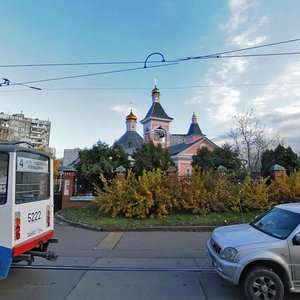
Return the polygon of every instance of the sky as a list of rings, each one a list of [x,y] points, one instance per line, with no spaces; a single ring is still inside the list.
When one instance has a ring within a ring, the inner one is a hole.
[[[228,133],[234,125],[234,116],[254,109],[255,114],[261,121],[269,135],[278,134],[283,140],[285,146],[291,146],[294,151],[300,153],[300,55],[282,55],[254,56],[250,55],[300,52],[300,41],[286,43],[231,53],[245,56],[181,60],[190,57],[195,57],[288,41],[300,38],[299,0],[210,0],[113,0],[109,1],[101,0],[34,0],[20,1],[0,0],[1,5],[0,16],[1,39],[0,46],[0,78],[10,79],[10,86],[0,86],[0,112],[12,114],[23,112],[25,116],[51,121],[50,147],[55,147],[57,157],[62,157],[64,149],[81,148],[90,148],[99,140],[110,145],[124,134],[126,117],[132,109],[139,121],[144,118],[152,103],[151,94],[155,78],[161,93],[161,104],[169,116],[174,118],[170,126],[171,133],[187,133],[190,125],[193,112],[197,115],[199,126],[206,136],[220,146],[228,137]],[[142,124],[138,123],[138,133],[142,136]],[[37,87],[42,90],[33,89],[27,86]]]

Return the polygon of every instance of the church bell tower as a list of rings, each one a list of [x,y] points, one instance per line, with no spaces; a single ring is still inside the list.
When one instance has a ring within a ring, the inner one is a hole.
[[[143,132],[144,142],[149,142],[147,141],[152,140],[155,145],[161,144],[162,148],[170,147],[170,132],[169,128],[170,122],[174,119],[167,115],[160,103],[160,92],[155,82],[155,86],[152,92],[152,104],[149,110],[144,119],[140,121],[143,126]]]

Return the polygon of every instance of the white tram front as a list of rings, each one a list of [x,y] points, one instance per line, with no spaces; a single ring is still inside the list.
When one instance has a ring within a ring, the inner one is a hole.
[[[55,253],[47,250],[49,242],[55,242],[52,238],[54,234],[53,201],[53,162],[50,156],[46,153],[27,147],[22,147],[20,143],[0,143],[0,279],[6,278],[12,262],[27,261],[31,264],[34,256],[40,256],[50,260],[56,259]]]

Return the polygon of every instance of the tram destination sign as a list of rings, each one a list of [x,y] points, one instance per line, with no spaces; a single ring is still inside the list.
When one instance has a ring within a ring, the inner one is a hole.
[[[48,167],[48,160],[44,161],[45,160],[40,160],[24,157],[19,156],[18,158],[17,156],[17,171],[20,172],[29,172],[44,173],[48,173],[49,168]]]

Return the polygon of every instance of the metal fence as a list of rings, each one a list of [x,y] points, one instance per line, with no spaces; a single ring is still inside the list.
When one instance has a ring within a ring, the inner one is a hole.
[[[54,175],[53,182],[54,180],[54,212],[56,212],[62,209],[62,189],[63,175]]]

